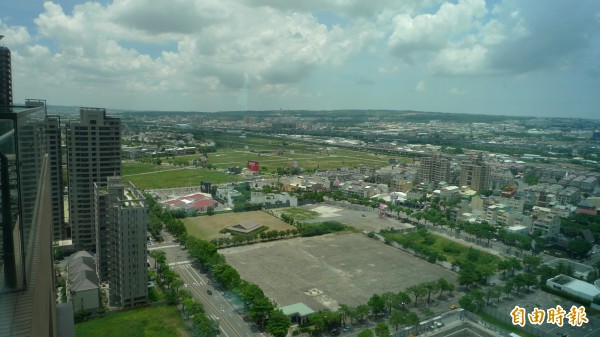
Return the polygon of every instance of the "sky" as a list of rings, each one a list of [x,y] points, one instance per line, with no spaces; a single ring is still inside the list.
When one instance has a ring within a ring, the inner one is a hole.
[[[184,111],[272,110],[385,109],[532,116],[600,118],[600,1],[546,0],[469,0],[449,1],[427,0],[175,0],[112,0],[84,1],[1,0],[0,5],[0,44],[12,49],[13,101],[20,102],[27,98],[46,99],[50,105],[90,106],[117,109]]]

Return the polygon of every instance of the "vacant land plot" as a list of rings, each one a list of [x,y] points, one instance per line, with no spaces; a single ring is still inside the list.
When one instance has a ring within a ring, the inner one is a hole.
[[[210,216],[203,216],[183,219],[186,229],[189,234],[201,239],[210,240],[219,236],[219,231],[233,225],[239,224],[243,222],[252,222],[260,225],[269,227],[269,230],[282,230],[295,229],[295,227],[288,224],[273,216],[262,211],[251,211],[253,212],[231,213],[218,214]]]
[[[326,308],[336,309],[340,303],[354,306],[366,303],[373,294],[381,294],[387,291],[398,292],[412,285],[437,279],[441,276],[455,284],[456,274],[440,266],[428,263],[411,255],[360,234],[333,234],[315,237],[262,243],[224,249],[220,251],[244,279],[258,284],[268,297],[276,301],[279,306],[303,302],[314,310]]]
[[[186,328],[180,313],[175,306],[160,306],[158,307],[152,307],[140,308],[109,315],[105,317],[91,320],[76,325],[76,335],[80,337],[103,337],[107,336],[116,337],[148,336],[159,337],[187,337],[191,335]]]
[[[328,221],[336,221],[358,229],[377,232],[383,229],[388,229],[392,228],[397,229],[413,228],[414,226],[402,222],[393,218],[380,218],[377,210],[360,211],[342,207],[325,204],[319,204],[317,205],[305,206],[305,208],[318,213],[318,217],[312,219],[304,220],[305,223]]]

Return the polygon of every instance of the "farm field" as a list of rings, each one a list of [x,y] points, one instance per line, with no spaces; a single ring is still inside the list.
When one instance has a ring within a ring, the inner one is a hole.
[[[256,223],[263,226],[267,226],[271,230],[282,230],[295,229],[295,227],[290,225],[271,215],[262,211],[253,211],[251,212],[229,213],[217,214],[210,216],[206,216],[192,217],[183,219],[184,224],[188,234],[201,239],[210,240],[219,236],[219,231],[233,225],[248,221]]]
[[[154,307],[139,308],[108,315],[104,317],[95,319],[80,323],[75,326],[76,336],[81,337],[129,337],[136,336],[159,337],[191,337],[179,312],[175,306],[158,306]]]
[[[241,180],[241,178],[235,175],[227,175],[224,171],[219,171],[195,168],[168,168],[159,170],[141,173],[133,175],[123,175],[124,181],[132,181],[137,188],[142,189],[155,189],[194,186],[199,186],[201,181],[209,181],[214,184],[233,182]]]
[[[258,160],[261,167],[261,173],[266,174],[276,172],[278,167],[289,168],[292,161],[296,161],[299,167],[306,170],[327,169],[335,169],[343,167],[354,168],[362,164],[376,166],[388,165],[391,158],[397,159],[404,162],[411,162],[412,158],[376,154],[337,148],[324,145],[316,145],[277,139],[249,138],[238,138],[230,136],[222,140],[217,140],[223,147],[218,148],[217,152],[207,154],[208,159],[206,163],[211,165],[219,170],[186,169],[179,166],[166,166],[147,164],[130,161],[123,162],[123,177],[127,180],[131,180],[139,189],[154,189],[176,187],[198,186],[201,180],[208,181],[214,184],[233,182],[241,180],[238,176],[225,174],[224,169],[233,166],[246,167],[248,160]],[[160,158],[164,162],[186,165],[200,158],[200,154],[193,154],[164,158]],[[261,154],[257,151],[266,151]],[[278,154],[277,150],[283,151]],[[284,141],[287,145],[283,146]]]

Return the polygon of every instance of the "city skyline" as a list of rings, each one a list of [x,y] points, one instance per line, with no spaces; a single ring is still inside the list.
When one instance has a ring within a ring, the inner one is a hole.
[[[600,97],[595,93],[600,83],[600,3],[588,2],[574,6],[569,1],[535,2],[465,0],[454,2],[432,1],[353,1],[283,3],[268,0],[186,1],[165,4],[141,0],[92,2],[71,0],[50,2],[9,0],[0,5],[0,35],[6,35],[2,42],[13,52],[13,84],[16,101],[22,101],[27,93],[34,92],[55,104],[141,110],[198,111],[298,109],[317,110],[340,109],[388,109],[490,114],[596,118]]]

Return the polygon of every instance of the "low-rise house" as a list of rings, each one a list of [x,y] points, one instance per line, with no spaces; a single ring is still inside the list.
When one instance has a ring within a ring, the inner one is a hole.
[[[577,205],[577,207],[575,213],[581,214],[598,215],[596,206],[592,205],[587,199],[582,199]]]
[[[569,186],[562,191],[558,194],[557,199],[558,203],[562,205],[572,204],[576,202],[580,199],[580,193],[579,188],[571,186]]]
[[[235,190],[232,186],[227,186],[225,187],[218,187],[215,194],[215,198],[220,201],[226,206],[230,208],[234,208],[234,199],[242,195],[239,191]]]
[[[255,192],[251,192],[251,197],[250,202],[254,204],[260,204],[264,206],[262,207],[269,208],[294,207],[298,205],[297,197],[293,196],[288,193],[284,192],[280,193],[271,193]]]
[[[212,198],[210,194],[199,193],[192,194],[177,198],[164,201],[162,203],[167,209],[174,210],[185,210],[186,213],[190,214],[194,214],[198,212],[206,212],[209,208],[213,208],[217,206],[218,202]]]
[[[566,275],[561,274],[553,278],[551,278],[546,281],[546,285],[555,289],[561,290],[572,295],[591,301],[600,297],[600,289],[594,285],[574,278]]]
[[[72,302],[74,312],[82,310],[88,312],[96,312],[101,306],[101,301],[99,281],[96,271],[96,265],[94,257],[88,251],[80,251],[70,256],[67,266],[68,279],[67,292],[67,299]]]

